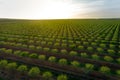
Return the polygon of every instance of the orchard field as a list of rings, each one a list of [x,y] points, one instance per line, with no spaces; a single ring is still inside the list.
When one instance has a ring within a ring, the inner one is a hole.
[[[0,77],[4,78],[6,80],[120,80],[120,20],[111,19],[111,20],[104,19],[98,20],[100,19],[93,19],[95,20],[90,19],[76,20],[2,20],[1,18],[0,23]]]

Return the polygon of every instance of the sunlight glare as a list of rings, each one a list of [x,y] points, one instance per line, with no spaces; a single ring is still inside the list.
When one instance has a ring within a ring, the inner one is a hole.
[[[52,2],[46,2],[43,7],[42,10],[36,9],[39,11],[35,14],[37,15],[33,17],[36,18],[37,18],[40,19],[38,18],[45,19],[56,19],[69,18],[73,15],[74,11],[74,5],[73,7],[72,3],[65,2],[63,1],[64,2],[60,1],[54,1]]]

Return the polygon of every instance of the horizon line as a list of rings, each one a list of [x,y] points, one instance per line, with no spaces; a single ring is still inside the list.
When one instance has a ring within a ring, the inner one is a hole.
[[[53,19],[36,19],[24,18],[0,18],[1,21],[1,19],[5,19],[18,20],[68,20],[77,19],[75,20],[79,19],[77,20],[82,19],[120,19],[120,18],[114,18],[110,17],[112,18],[107,17],[107,18],[102,17],[100,18],[64,18],[60,19],[62,18],[58,19],[59,18]]]

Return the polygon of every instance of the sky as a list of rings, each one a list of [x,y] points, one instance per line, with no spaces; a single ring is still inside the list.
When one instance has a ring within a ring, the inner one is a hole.
[[[55,19],[72,18],[120,18],[120,0],[0,0],[0,18],[11,18],[28,19]]]

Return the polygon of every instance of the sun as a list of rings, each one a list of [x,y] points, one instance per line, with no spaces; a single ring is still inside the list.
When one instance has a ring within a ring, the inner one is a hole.
[[[62,2],[64,1],[56,1],[58,0],[55,1],[47,2],[43,5],[41,10],[40,11],[38,6],[38,9],[36,10],[38,10],[36,14],[35,13],[34,18],[38,19],[36,18],[40,19],[38,18],[45,19],[64,19],[62,18],[66,19],[64,18],[69,18],[73,15],[74,11],[73,13],[74,9],[74,6],[70,4],[72,3]]]

